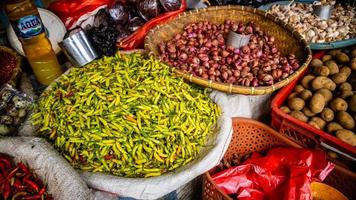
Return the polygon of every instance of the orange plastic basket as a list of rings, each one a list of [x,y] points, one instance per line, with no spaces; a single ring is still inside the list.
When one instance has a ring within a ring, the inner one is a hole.
[[[264,124],[254,120],[242,118],[233,118],[233,135],[227,151],[224,156],[227,160],[232,159],[232,154],[237,153],[243,155],[249,153],[262,151],[278,146],[288,146],[301,148],[301,146]],[[333,170],[324,182],[325,183],[337,189],[350,199],[355,199],[356,193],[356,178],[355,174],[341,167],[336,165],[335,170]],[[203,175],[203,189],[202,196],[203,200],[218,200],[222,199],[226,200],[230,200],[231,198],[220,190],[213,181],[210,175],[215,173],[216,169],[214,168]]]

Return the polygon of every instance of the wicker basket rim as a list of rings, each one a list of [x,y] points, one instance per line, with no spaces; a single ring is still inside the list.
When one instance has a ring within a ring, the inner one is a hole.
[[[202,78],[182,71],[172,67],[177,74],[181,75],[186,79],[194,83],[194,79],[195,80],[205,81],[210,89],[212,84],[213,83],[222,87],[229,88],[226,92],[232,93],[232,88],[239,90],[245,90],[241,93],[255,94],[259,94],[263,93],[265,94],[270,93],[286,85],[296,78],[300,73],[304,71],[312,58],[312,53],[309,45],[303,37],[294,29],[289,25],[275,16],[265,11],[259,10],[256,8],[234,5],[229,5],[225,6],[219,6],[211,7],[195,10],[184,12],[172,20],[178,20],[183,17],[188,17],[191,15],[196,15],[197,13],[210,11],[215,10],[237,10],[246,11],[265,17],[274,22],[291,33],[303,46],[306,54],[306,58],[301,66],[292,74],[287,77],[287,78],[280,81],[269,86],[264,86],[250,87],[232,84],[220,83]],[[152,34],[153,36],[155,32],[162,27],[167,26],[169,22],[166,24],[158,25],[154,28],[149,31],[145,38],[145,48],[149,53],[150,55],[154,55],[154,54],[149,47],[148,41],[149,41]]]

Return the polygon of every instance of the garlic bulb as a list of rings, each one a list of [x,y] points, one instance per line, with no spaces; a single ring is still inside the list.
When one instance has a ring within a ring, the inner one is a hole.
[[[348,6],[335,5],[335,1],[330,2],[328,1],[329,4],[334,5],[334,7],[333,11],[329,20],[322,20],[317,16],[313,14],[313,5],[311,4],[294,3],[289,7],[282,5],[273,5],[269,11],[272,15],[273,14],[296,29],[308,42],[316,43],[325,42],[330,42],[334,41],[347,39],[356,37],[356,11],[354,7]]]

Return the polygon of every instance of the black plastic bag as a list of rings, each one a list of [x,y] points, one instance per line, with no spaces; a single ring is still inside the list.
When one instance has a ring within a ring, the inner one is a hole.
[[[136,7],[137,7],[138,12],[143,19],[147,21],[148,21],[153,18],[157,17],[159,15],[160,11],[158,0],[143,0],[139,2]]]
[[[162,6],[167,12],[177,10],[180,8],[181,4],[181,0],[160,0],[160,2]]]
[[[108,11],[112,19],[117,23],[124,25],[128,22],[129,18],[129,13],[124,5],[118,2],[117,2],[111,7],[110,7]]]

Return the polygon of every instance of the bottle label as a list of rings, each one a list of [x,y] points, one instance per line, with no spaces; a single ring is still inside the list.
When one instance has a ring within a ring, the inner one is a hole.
[[[37,15],[31,15],[18,19],[20,20],[16,20],[15,23],[12,24],[15,31],[18,37],[25,39],[26,39],[39,35],[45,31],[43,24],[39,16]]]

